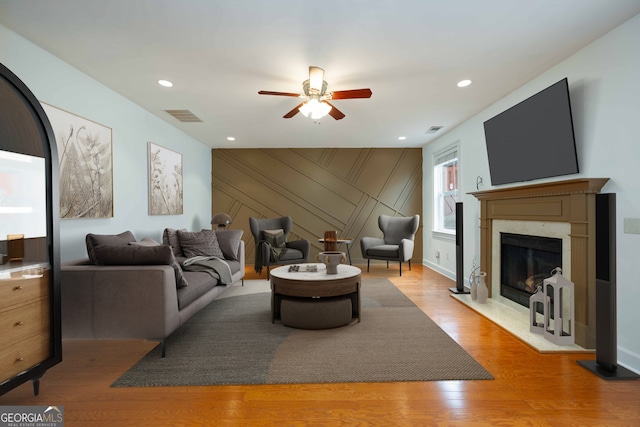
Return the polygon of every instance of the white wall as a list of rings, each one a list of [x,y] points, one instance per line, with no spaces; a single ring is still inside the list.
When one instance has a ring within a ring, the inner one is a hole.
[[[459,140],[462,148],[460,171],[461,192],[464,205],[465,255],[465,276],[470,274],[472,257],[479,259],[479,201],[466,193],[476,191],[476,176],[484,179],[483,191],[491,188],[484,136],[483,122],[510,107],[565,77],[568,77],[579,160],[580,174],[537,181],[541,182],[581,177],[590,178],[602,177],[611,179],[602,191],[617,194],[617,280],[618,361],[622,365],[640,373],[640,335],[637,328],[640,323],[640,287],[635,271],[640,251],[640,235],[623,233],[623,218],[640,218],[640,145],[639,141],[640,95],[640,15],[638,15],[465,122],[427,146],[423,149],[424,181],[424,243],[425,265],[446,270],[447,275],[455,278],[455,263],[443,266],[435,261],[432,248],[455,255],[455,242],[444,242],[433,237],[430,230],[432,190],[431,175],[432,154]]]
[[[23,81],[39,100],[112,128],[114,214],[113,218],[104,219],[60,220],[61,261],[86,257],[85,235],[89,232],[99,234],[111,234],[131,230],[137,238],[150,237],[159,240],[165,227],[197,229],[210,228],[211,194],[211,157],[209,148],[158,118],[105,86],[0,25],[0,61]],[[182,154],[183,158],[184,205],[182,215],[148,216],[148,199],[147,154],[149,141]]]

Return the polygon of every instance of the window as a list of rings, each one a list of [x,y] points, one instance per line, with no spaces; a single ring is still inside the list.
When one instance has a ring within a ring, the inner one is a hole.
[[[433,206],[434,212],[434,231],[451,234],[455,234],[455,205],[459,198],[458,185],[458,168],[459,164],[458,153],[458,149],[457,145],[434,155],[434,202]]]

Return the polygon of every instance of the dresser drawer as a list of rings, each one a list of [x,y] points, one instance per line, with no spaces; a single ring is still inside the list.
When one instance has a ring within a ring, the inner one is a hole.
[[[2,313],[0,317],[0,351],[11,344],[23,340],[32,335],[38,334],[39,332],[50,328],[50,302],[47,298],[30,303]]]
[[[4,279],[0,279],[0,311],[17,304],[24,304],[31,300],[43,298],[49,295],[49,284],[48,271],[44,270],[42,277],[24,278],[20,276]]]
[[[50,333],[46,331],[20,342],[14,344],[0,351],[0,383],[1,383],[45,360],[51,356],[51,348]]]

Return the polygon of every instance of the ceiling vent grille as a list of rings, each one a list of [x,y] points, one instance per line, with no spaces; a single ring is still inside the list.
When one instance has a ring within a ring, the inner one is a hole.
[[[434,134],[443,128],[443,126],[432,126],[425,132],[428,134]]]
[[[181,122],[201,122],[203,121],[189,110],[182,110],[164,110],[169,114]]]

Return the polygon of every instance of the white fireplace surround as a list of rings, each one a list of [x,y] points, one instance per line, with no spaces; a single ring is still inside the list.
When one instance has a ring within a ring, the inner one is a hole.
[[[571,281],[571,242],[570,233],[571,227],[569,223],[563,222],[540,221],[501,220],[497,219],[493,221],[492,234],[493,232],[492,241],[492,271],[496,273],[492,275],[491,283],[492,297],[495,301],[519,310],[523,306],[513,301],[500,295],[500,287],[501,255],[501,242],[500,233],[506,233],[544,237],[562,239],[562,254],[563,264],[561,267],[563,276]]]

